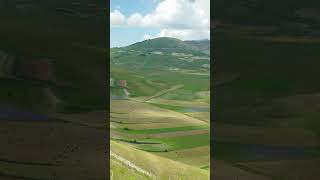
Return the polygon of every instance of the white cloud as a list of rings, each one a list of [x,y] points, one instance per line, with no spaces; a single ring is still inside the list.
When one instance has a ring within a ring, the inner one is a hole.
[[[162,29],[158,34],[154,36],[147,34],[145,34],[143,38],[144,40],[149,39],[151,39],[161,37],[168,37],[177,38],[181,40],[195,40],[206,39],[210,39],[210,30],[201,30],[183,29]]]
[[[156,36],[159,37],[170,37],[177,38],[182,40],[186,40],[203,39],[209,39],[210,35],[210,30],[206,30],[198,29],[200,30],[188,29],[162,29],[158,35]]]
[[[118,10],[114,10],[113,12],[110,12],[110,22],[111,26],[120,26],[125,24],[126,20],[125,16]]]
[[[132,26],[157,27],[163,28],[186,29],[198,29],[209,28],[210,24],[210,0],[164,0],[158,4],[154,11],[144,16],[138,13],[135,13],[128,18],[131,20],[128,24]],[[136,21],[132,21],[133,18]]]
[[[142,15],[138,13],[135,13],[130,16],[129,17],[127,21],[127,24],[130,26],[143,26],[143,17]]]
[[[136,27],[156,27],[160,29],[160,33],[154,36],[146,35],[142,38],[149,37],[173,37],[178,38],[183,40],[202,39],[210,39],[210,0],[163,0],[158,2],[155,9],[151,13],[144,15],[139,13],[135,13],[131,15],[125,20],[121,19],[126,22],[127,26]]]
[[[146,34],[143,36],[143,40],[146,40],[154,38],[151,36],[152,35]]]

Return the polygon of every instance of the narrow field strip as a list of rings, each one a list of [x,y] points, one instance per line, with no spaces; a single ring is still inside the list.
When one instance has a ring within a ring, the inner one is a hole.
[[[118,128],[114,130],[116,130],[122,132],[124,132],[128,134],[154,134],[163,133],[174,132],[185,131],[196,130],[209,129],[209,126],[205,125],[201,125],[199,126],[187,126],[183,127],[167,128],[149,129],[140,129],[138,130],[134,129],[130,129]]]
[[[110,138],[113,140],[125,142],[135,144],[162,144],[159,142],[145,141],[139,141],[141,140],[137,141],[125,139],[115,138]]]
[[[167,132],[155,134],[151,134],[147,137],[154,138],[166,138],[177,137],[190,136],[195,135],[208,134],[210,130],[211,129],[199,129],[197,130],[180,131],[174,132]]]
[[[184,149],[193,148],[201,146],[205,146],[209,144],[210,142],[210,134],[206,133],[204,134],[200,134],[184,136],[164,137],[157,138],[141,139],[135,139],[137,143],[138,142],[154,142],[163,144],[165,146],[163,150],[163,148],[159,149],[159,147],[154,147],[154,144],[143,144],[139,145],[139,148],[145,151],[151,151],[158,150],[162,151],[162,150],[170,152],[171,151],[181,150]],[[133,144],[138,144],[136,143],[130,143]],[[192,143],[189,142],[194,142]]]
[[[165,104],[155,103],[148,102],[149,104],[160,108],[174,111],[182,113],[187,113],[193,109],[194,109],[195,112],[209,112],[210,110],[210,108],[208,107],[193,107],[181,106]]]
[[[127,114],[129,113],[117,112],[111,112],[109,113],[120,114]]]
[[[111,115],[110,118],[119,119],[128,119],[128,117],[116,117]]]
[[[117,153],[113,153],[111,150],[110,153],[111,157],[113,157],[127,166],[135,170],[140,173],[144,174],[145,175],[152,178],[156,178],[154,177],[156,176],[151,173],[145,170],[138,166],[126,159],[121,156],[116,154]]]

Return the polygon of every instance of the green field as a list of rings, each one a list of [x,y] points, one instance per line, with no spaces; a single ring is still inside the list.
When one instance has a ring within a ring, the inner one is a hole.
[[[192,116],[193,113],[205,113],[210,114],[209,95],[209,68],[202,68],[200,64],[209,63],[208,59],[192,60],[198,56],[209,57],[206,53],[194,50],[185,42],[170,38],[160,38],[153,40],[139,43],[123,48],[111,48],[111,78],[118,80],[126,80],[128,96],[122,94],[122,99],[118,97],[122,88],[118,86],[116,91],[115,87],[111,87],[111,96],[115,98],[110,101],[111,108],[110,112],[111,120],[110,124],[111,130],[111,151],[120,154],[120,146],[130,152],[121,154],[129,161],[154,175],[151,179],[193,180],[194,179],[205,180],[209,179],[210,156],[210,124],[208,115],[201,115],[201,119],[196,116]],[[119,180],[124,176],[134,179],[142,175],[136,168],[124,167],[113,161],[111,171],[117,173]],[[179,59],[178,55],[191,54],[183,60]],[[150,162],[158,161],[154,164]],[[161,49],[167,46],[171,47]]]
[[[150,180],[152,179],[147,176],[142,175],[144,174],[139,174],[139,173],[132,169],[130,169],[126,166],[115,160],[111,158],[110,161],[110,170],[111,168],[110,175],[110,179],[113,180],[125,179],[132,180]]]
[[[135,165],[131,165],[132,169],[135,169],[136,166],[140,169],[140,177],[146,171],[149,176],[149,178],[154,179],[169,179],[167,178],[176,179],[184,179],[188,180],[197,179],[208,179],[209,177],[208,171],[176,161],[159,156],[151,153],[145,152],[117,142],[111,141],[111,152],[117,152],[117,157],[118,156],[133,163]],[[128,169],[124,169],[121,171],[126,173],[121,176],[126,176],[131,174],[135,174],[133,176],[128,178],[135,178],[136,174],[139,174],[139,170],[133,173]],[[123,165],[116,165],[116,163],[111,160],[111,168],[111,172],[114,172],[114,169],[118,171]],[[144,179],[148,179],[148,176],[148,175],[144,175]]]

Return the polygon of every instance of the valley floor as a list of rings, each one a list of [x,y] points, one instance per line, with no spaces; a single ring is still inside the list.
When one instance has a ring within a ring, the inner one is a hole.
[[[209,111],[209,105],[205,103],[185,101],[160,99],[163,93],[168,91],[162,91],[151,97],[134,98],[130,98],[118,100],[111,100],[111,104],[110,115],[111,119],[110,123],[111,131],[111,159],[113,159],[111,163],[111,172],[115,173],[119,163],[128,167],[127,173],[131,174],[134,169],[136,174],[145,175],[145,179],[174,179],[192,180],[194,179],[205,180],[209,179],[210,160],[210,134]],[[181,87],[180,85],[169,89],[173,91]],[[115,158],[114,154],[123,159]],[[121,162],[124,158],[127,163]],[[196,109],[202,107],[201,111]],[[173,107],[180,107],[177,109],[171,107]],[[192,107],[197,107],[193,110]],[[135,175],[132,175],[133,180]]]

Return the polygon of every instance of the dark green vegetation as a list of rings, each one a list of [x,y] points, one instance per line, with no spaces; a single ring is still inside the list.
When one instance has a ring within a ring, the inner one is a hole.
[[[60,0],[56,1],[47,1],[29,0],[25,1],[9,0],[0,0],[0,7],[0,124],[1,149],[0,154],[0,179],[105,179],[106,173],[105,169],[106,165],[104,158],[105,144],[103,140],[105,136],[105,109],[106,61],[107,52],[105,48],[105,19],[103,9],[105,2],[93,3],[87,0],[73,1]],[[88,114],[74,114],[80,112],[88,112]],[[89,112],[94,110],[98,112]]]
[[[161,108],[167,109],[179,112],[184,112],[185,107],[177,106],[170,105],[164,104],[160,104],[150,103],[153,105],[157,106]]]
[[[206,53],[201,52],[203,51],[207,52],[210,48],[210,42],[209,40],[197,41],[182,41],[178,39],[166,37],[162,37],[162,38],[151,39],[136,43],[132,45],[125,47],[126,50],[136,50],[145,52],[149,53],[155,51],[166,53],[183,53],[185,54],[190,53],[196,55],[205,55]]]
[[[137,130],[133,130],[126,128],[121,129],[116,129],[116,130],[128,133],[135,134],[153,134],[157,133],[172,132],[182,131],[191,130],[207,129],[209,127],[206,125],[202,125],[200,126],[191,126],[181,127],[169,128],[153,129]]]
[[[201,70],[205,71],[209,69],[209,55],[194,47],[194,46],[180,40],[172,38],[156,38],[158,39],[146,40],[126,47],[120,48],[115,48],[111,49],[111,63],[115,65],[121,65],[131,70],[132,69],[160,70],[162,71],[172,69],[172,70],[177,69]],[[209,44],[209,41],[204,41],[198,44]]]

